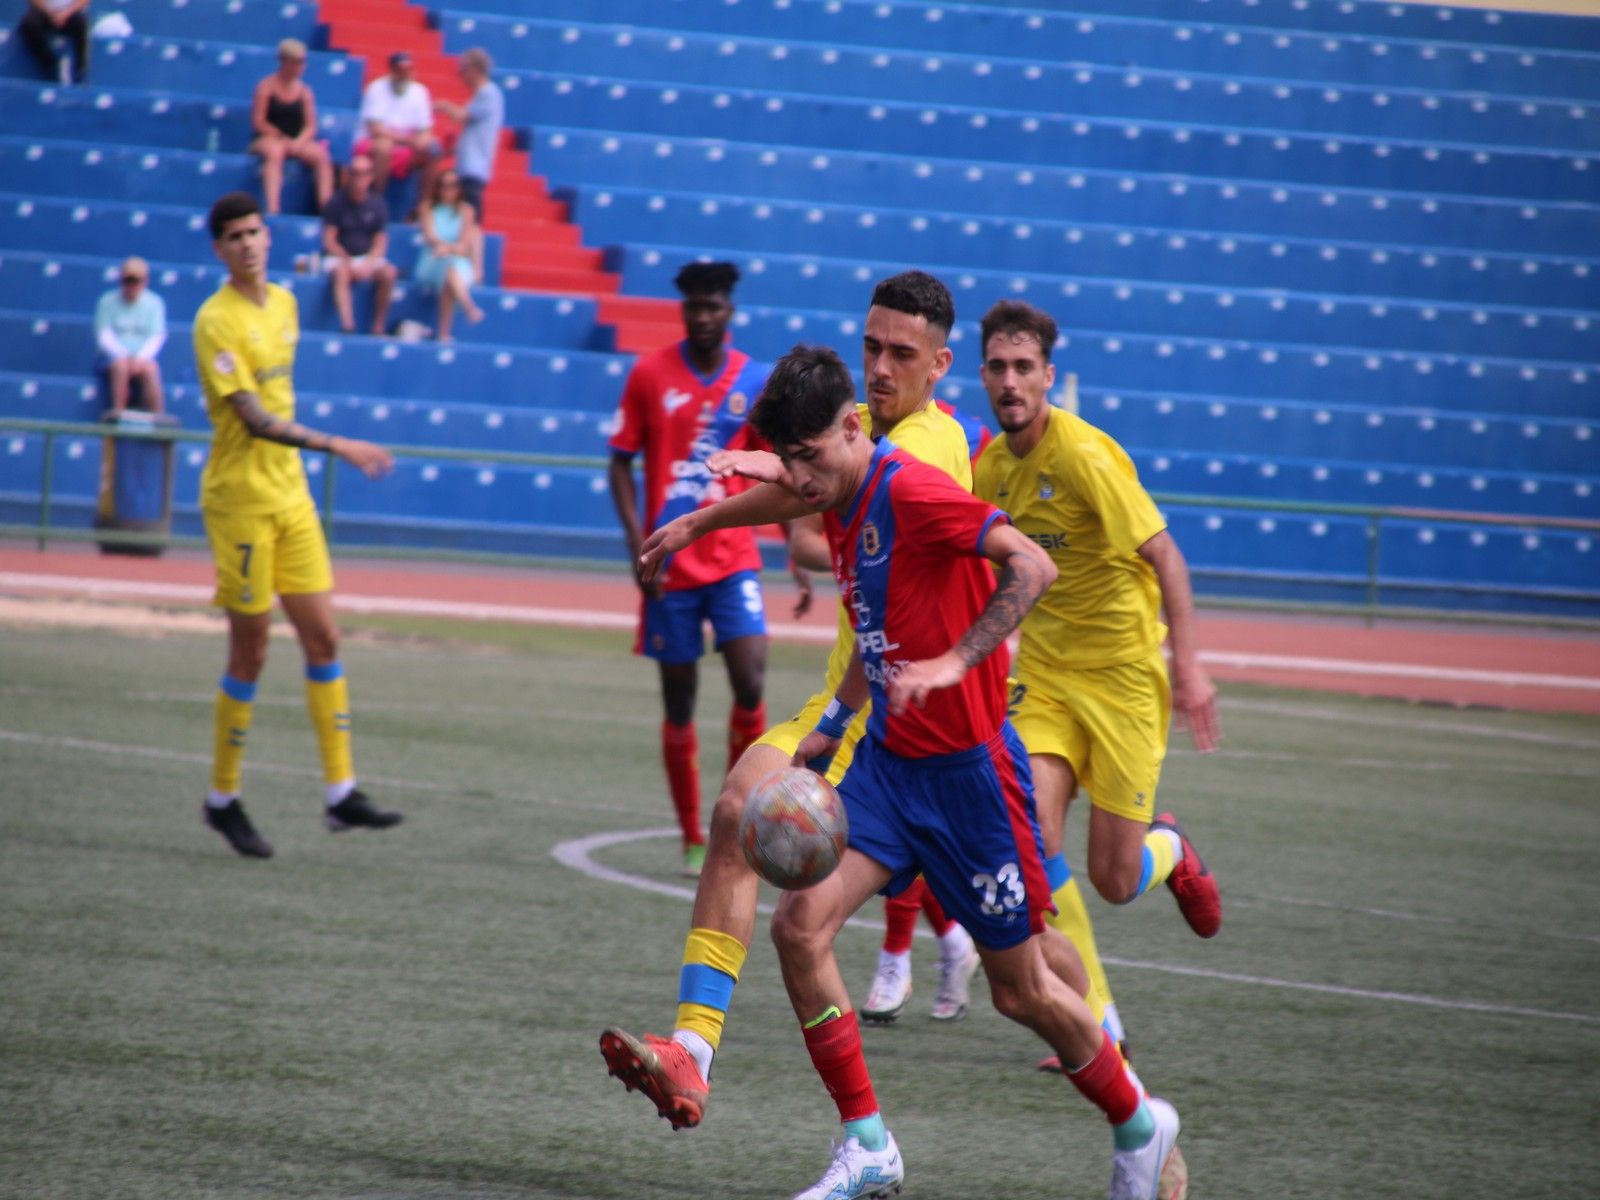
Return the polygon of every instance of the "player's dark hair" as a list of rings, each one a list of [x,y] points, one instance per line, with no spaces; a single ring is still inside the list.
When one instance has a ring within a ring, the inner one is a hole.
[[[673,282],[682,295],[700,295],[731,294],[740,278],[740,272],[733,263],[724,261],[696,262],[685,265],[677,274]]]
[[[776,362],[750,417],[751,426],[771,445],[781,450],[818,437],[832,425],[841,408],[854,402],[854,389],[851,375],[838,354],[828,347],[799,344]]]
[[[213,241],[220,240],[227,224],[235,220],[261,212],[260,204],[252,194],[240,191],[235,191],[224,195],[213,204],[209,214],[209,228]]]
[[[871,297],[870,304],[925,318],[929,326],[938,328],[943,336],[948,336],[955,320],[955,308],[949,289],[938,279],[925,271],[911,270],[890,277],[878,283]]]
[[[1055,321],[1048,313],[1025,302],[1016,300],[1001,300],[993,305],[983,316],[980,327],[982,350],[986,357],[989,341],[994,335],[1001,334],[1011,337],[1019,335],[1030,335],[1037,339],[1043,353],[1043,361],[1049,363],[1058,335],[1058,329]]]

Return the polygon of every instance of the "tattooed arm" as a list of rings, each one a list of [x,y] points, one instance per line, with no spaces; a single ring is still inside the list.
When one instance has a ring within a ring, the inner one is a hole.
[[[252,437],[302,449],[331,453],[356,467],[370,478],[376,478],[388,472],[393,466],[393,457],[380,446],[369,442],[341,437],[320,432],[268,412],[254,392],[238,391],[226,397]]]
[[[1019,626],[1029,610],[1056,579],[1057,569],[1047,553],[1008,523],[997,522],[985,533],[981,552],[1001,569],[997,586],[983,612],[952,649],[937,658],[908,664],[892,681],[889,688],[890,711],[896,714],[903,712],[909,703],[922,708],[930,691],[957,685],[968,670],[984,660]]]

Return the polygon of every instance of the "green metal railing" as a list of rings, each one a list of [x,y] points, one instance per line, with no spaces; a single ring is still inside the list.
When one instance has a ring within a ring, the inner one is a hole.
[[[1366,521],[1366,563],[1359,583],[1348,576],[1189,566],[1196,579],[1252,584],[1305,585],[1361,590],[1360,602],[1310,602],[1218,594],[1205,599],[1238,607],[1359,615],[1370,624],[1379,617],[1410,617],[1584,627],[1600,626],[1600,594],[1583,590],[1386,579],[1378,572],[1384,522],[1401,521],[1600,533],[1600,520],[1530,517],[1426,509],[1346,505],[1154,492],[1154,501],[1163,506],[1354,518]],[[210,444],[210,432],[154,426],[97,424],[0,417],[0,433],[38,434],[44,441],[36,524],[30,526],[0,524],[0,537],[32,538],[42,552],[52,540],[93,541],[106,544],[203,547],[205,539],[156,533],[63,527],[54,523],[54,455],[57,438],[113,438],[154,442]],[[341,550],[382,557],[531,565],[621,569],[622,564],[583,559],[418,546],[340,545]],[[389,444],[386,448],[397,457],[516,466],[603,468],[609,461],[601,457]],[[1579,616],[1556,616],[1384,603],[1384,594],[1409,592],[1554,601],[1584,610]],[[336,472],[330,462],[321,473],[321,517],[331,542],[337,514]]]

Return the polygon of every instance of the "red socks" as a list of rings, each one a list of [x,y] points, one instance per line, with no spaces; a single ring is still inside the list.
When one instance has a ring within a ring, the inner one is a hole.
[[[804,1038],[813,1063],[838,1109],[842,1122],[863,1119],[877,1113],[879,1109],[865,1062],[856,1014],[852,1011],[803,1030]]]
[[[1106,1114],[1111,1124],[1120,1125],[1128,1121],[1138,1110],[1140,1103],[1139,1091],[1128,1075],[1124,1061],[1115,1043],[1107,1033],[1096,1056],[1087,1065],[1068,1073],[1068,1078],[1087,1099]]]
[[[884,908],[886,931],[882,947],[884,952],[898,955],[908,953],[912,948],[915,925],[922,908],[922,900],[927,891],[926,882],[919,877],[914,883],[899,895],[886,899]]]
[[[661,728],[662,753],[672,799],[685,845],[703,844],[704,840],[700,826],[700,791],[696,729],[692,723],[680,726],[664,721]]]
[[[743,708],[736,704],[731,707],[729,718],[729,748],[727,769],[730,773],[734,766],[747,748],[766,731],[766,712],[764,701],[752,708]]]
[[[908,953],[912,948],[915,925],[919,912],[926,916],[936,935],[942,938],[956,922],[949,918],[923,878],[919,876],[917,880],[898,896],[886,899],[885,904],[886,932],[882,947],[884,952],[898,955]]]
[[[955,925],[955,921],[949,917],[924,879],[921,883],[922,895],[921,908],[936,936],[943,937]]]

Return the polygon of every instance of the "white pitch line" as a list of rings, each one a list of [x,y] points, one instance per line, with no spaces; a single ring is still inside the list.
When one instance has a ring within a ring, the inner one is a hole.
[[[1600,1015],[1539,1009],[1418,994],[1333,985],[1127,959],[1102,955],[1103,962],[1120,967],[1244,984],[1443,1009],[1600,1025]],[[559,863],[593,879],[693,902],[694,890],[608,867],[592,858],[595,852],[612,846],[650,839],[676,837],[680,833],[674,826],[597,834],[556,844],[550,852]],[[852,917],[846,925],[882,931],[882,922]],[[758,903],[758,912],[772,913],[772,905]],[[931,936],[919,927],[917,936]]]
[[[36,746],[48,749],[68,750],[207,767],[213,762],[210,755],[122,743],[106,742],[20,730],[0,729],[0,742]],[[465,787],[428,781],[361,774],[362,781],[396,790],[406,790],[440,795],[461,796],[467,791]],[[252,761],[246,767],[247,773],[258,773],[321,780],[321,769]],[[518,793],[491,792],[497,798],[560,807],[572,807],[564,801]],[[639,816],[639,810],[635,807],[585,800],[583,808],[626,816]],[[472,790],[481,795],[481,788]]]
[[[1477,723],[1465,724],[1452,721],[1433,721],[1402,718],[1396,716],[1358,713],[1342,709],[1275,700],[1269,701],[1230,697],[1221,699],[1223,709],[1255,712],[1278,717],[1336,721],[1351,725],[1446,734],[1477,738],[1492,738],[1577,749],[1600,753],[1600,740],[1571,738],[1529,730],[1496,727]]]
[[[1382,662],[1224,651],[1201,651],[1201,661],[1217,665],[1262,669],[1279,669],[1337,675],[1480,683],[1510,688],[1529,687],[1600,692],[1600,678],[1565,674],[1481,670],[1395,662]],[[549,607],[440,601],[368,595],[340,591],[336,603],[340,610],[354,613],[434,616],[538,624],[587,629],[632,630],[638,621],[632,614]],[[71,591],[79,597],[132,597],[206,603],[212,597],[211,589],[192,585],[115,581],[102,578],[0,571],[0,587],[28,591]],[[768,625],[770,635],[781,640],[823,644],[831,643],[836,635],[832,628],[775,622]]]

